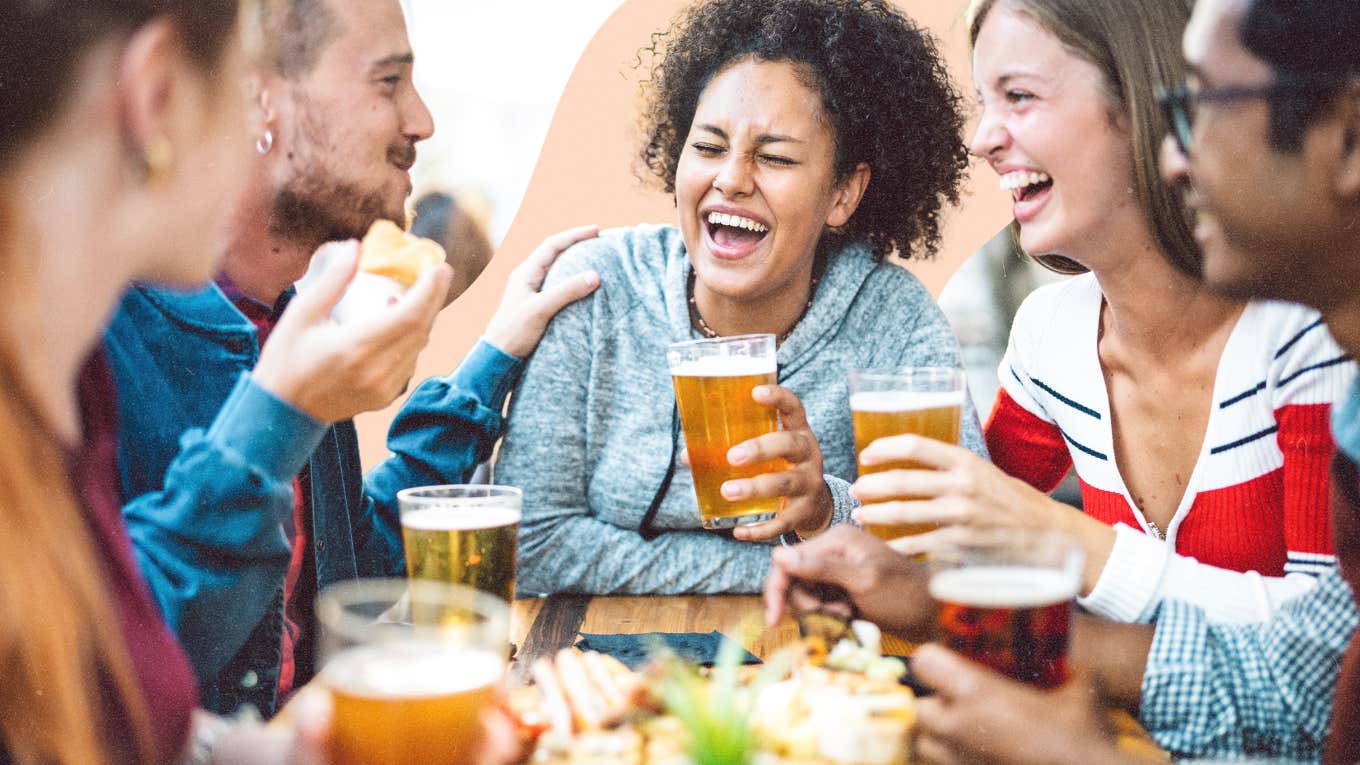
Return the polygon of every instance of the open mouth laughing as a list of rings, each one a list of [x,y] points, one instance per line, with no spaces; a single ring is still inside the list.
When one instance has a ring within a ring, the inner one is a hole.
[[[1049,197],[1053,184],[1052,178],[1043,172],[1031,170],[1017,170],[1004,173],[1000,178],[1000,188],[1011,192],[1014,202],[1014,214],[1017,220],[1023,223],[1037,215]]]
[[[745,215],[718,211],[711,211],[704,215],[706,233],[714,255],[720,258],[737,259],[748,255],[768,236],[770,229],[767,224]]]

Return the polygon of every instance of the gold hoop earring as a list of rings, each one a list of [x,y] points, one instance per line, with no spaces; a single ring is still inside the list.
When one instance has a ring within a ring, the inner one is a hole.
[[[143,149],[143,159],[146,169],[146,178],[148,183],[157,184],[164,182],[169,175],[173,164],[173,149],[169,140],[163,135],[157,135],[150,138]]]

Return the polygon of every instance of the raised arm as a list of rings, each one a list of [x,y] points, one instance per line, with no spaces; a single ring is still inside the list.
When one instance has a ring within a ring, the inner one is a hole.
[[[280,526],[293,507],[293,480],[319,442],[327,423],[391,401],[409,375],[448,281],[447,268],[435,269],[385,315],[344,327],[334,325],[326,316],[353,275],[354,260],[351,256],[328,271],[313,291],[298,296],[283,315],[252,374],[242,375],[224,402],[213,393],[226,383],[214,378],[244,365],[213,333],[186,329],[163,308],[169,298],[150,291],[131,291],[105,338],[120,388],[126,394],[120,405],[126,427],[120,439],[126,519],[140,567],[166,619],[184,644],[200,680],[214,679],[262,620],[281,585],[291,551]],[[232,313],[219,292],[202,294],[203,305]],[[195,421],[212,423],[203,429],[193,428]]]
[[[413,393],[394,420],[388,434],[388,446],[393,455],[368,473],[364,489],[383,515],[396,518],[396,492],[410,486],[466,482],[479,464],[487,460],[504,431],[502,411],[523,367],[523,359],[532,354],[554,314],[593,291],[599,284],[599,275],[590,270],[543,288],[548,270],[562,252],[575,243],[598,235],[597,226],[582,226],[549,237],[512,271],[499,307],[484,335],[452,374],[426,380]]]

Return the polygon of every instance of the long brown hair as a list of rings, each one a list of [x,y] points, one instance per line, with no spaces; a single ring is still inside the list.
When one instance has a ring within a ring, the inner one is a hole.
[[[1184,73],[1181,38],[1192,9],[1193,0],[973,0],[968,17],[970,44],[974,47],[986,16],[1000,2],[1029,15],[1073,53],[1100,69],[1112,109],[1128,120],[1133,152],[1133,184],[1140,207],[1162,254],[1177,268],[1196,277],[1200,271],[1200,255],[1192,236],[1192,219],[1181,195],[1161,181],[1158,164],[1159,153],[1167,127],[1154,93],[1157,85],[1181,83]],[[1088,270],[1068,257],[1052,254],[1036,254],[1034,259],[1052,270],[1069,275]]]
[[[101,577],[103,570],[94,540],[70,484],[63,450],[20,371],[20,338],[0,335],[0,550],[0,752],[19,765],[80,765],[109,762],[145,762],[179,753],[156,753],[141,689],[133,672],[118,620]],[[128,37],[155,17],[171,18],[191,59],[206,70],[219,60],[237,20],[237,0],[20,0],[0,25],[0,166],[0,177],[57,115],[67,99],[80,64],[97,44]],[[0,204],[0,273],[10,292],[29,283],[36,266],[21,243],[25,233]],[[126,736],[131,728],[132,745],[112,745],[113,736]],[[52,381],[72,387],[75,381]]]

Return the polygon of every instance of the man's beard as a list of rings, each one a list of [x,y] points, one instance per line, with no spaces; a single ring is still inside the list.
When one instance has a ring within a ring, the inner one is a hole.
[[[366,193],[353,184],[319,173],[296,175],[275,193],[270,210],[269,227],[271,234],[303,245],[312,250],[325,242],[362,238],[371,224],[378,219],[390,219],[400,225],[404,225],[404,210],[392,210],[384,194],[375,192]]]
[[[297,132],[303,140],[294,149],[294,174],[276,190],[271,203],[269,229],[271,234],[313,249],[325,242],[361,238],[376,219],[388,219],[405,228],[404,200],[393,205],[382,190],[368,190],[341,178],[331,170],[331,161],[314,148],[332,145],[327,137],[324,123],[316,119],[309,101],[299,94],[301,116]],[[391,145],[386,152],[387,161],[407,167],[414,162],[416,150],[412,142]],[[334,157],[337,162],[344,162],[344,157]]]

